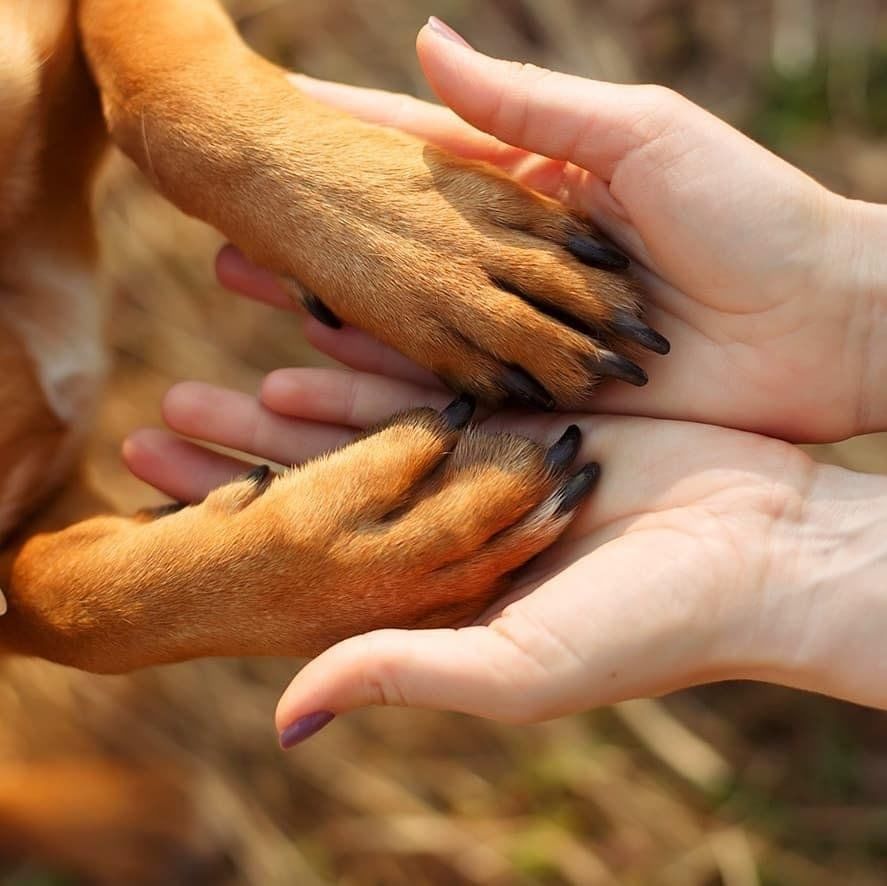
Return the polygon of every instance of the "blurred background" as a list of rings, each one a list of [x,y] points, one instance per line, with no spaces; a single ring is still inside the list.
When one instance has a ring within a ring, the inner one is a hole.
[[[837,702],[762,685],[720,685],[521,729],[420,711],[374,710],[349,716],[291,754],[278,752],[271,718],[278,694],[298,665],[293,662],[197,662],[125,678],[97,678],[29,662],[12,662],[0,683],[0,720],[16,725],[0,744],[0,757],[48,760],[59,754],[108,757],[134,767],[151,766],[186,785],[199,807],[198,841],[225,857],[215,870],[190,868],[182,883],[284,884],[658,884],[748,886],[887,883],[887,716]],[[882,0],[312,0],[231,0],[227,3],[250,43],[273,60],[313,75],[429,96],[412,51],[415,32],[434,13],[487,52],[597,78],[671,85],[843,193],[887,202],[887,4]],[[119,460],[120,441],[134,427],[159,423],[159,400],[170,383],[190,377],[253,391],[266,370],[324,362],[303,344],[297,317],[230,297],[210,275],[218,235],[163,204],[128,163],[117,157],[110,166],[99,196],[102,233],[114,301],[108,326],[116,365],[92,452],[91,469],[100,488],[125,511],[151,503],[157,496],[126,475]],[[887,470],[887,441],[874,437],[816,449],[817,456],[864,470]],[[0,869],[2,886],[43,886],[83,882],[32,863]]]

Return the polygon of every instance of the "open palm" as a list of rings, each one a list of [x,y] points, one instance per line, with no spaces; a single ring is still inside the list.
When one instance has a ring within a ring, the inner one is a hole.
[[[661,693],[702,681],[756,675],[793,683],[799,680],[773,663],[789,649],[815,647],[820,627],[827,633],[828,606],[813,613],[799,612],[797,589],[807,578],[789,574],[799,542],[798,519],[821,469],[794,446],[754,434],[692,423],[627,417],[573,417],[584,431],[583,460],[597,459],[605,466],[600,486],[561,540],[520,575],[511,592],[476,625],[455,630],[377,632],[348,640],[318,657],[301,672],[281,704],[279,723],[316,710],[344,711],[368,703],[399,703],[464,711],[509,720],[535,720],[628,697]],[[339,370],[291,369],[277,371],[265,380],[260,399],[195,383],[180,384],[167,397],[164,416],[173,431],[284,463],[298,462],[337,444],[396,410],[420,404],[444,405],[448,394],[407,381]],[[142,431],[128,442],[127,457],[134,471],[176,498],[195,499],[245,465],[158,431]],[[564,417],[504,414],[491,418],[487,424],[545,440],[562,432]],[[784,617],[788,599],[792,601],[792,617]]]

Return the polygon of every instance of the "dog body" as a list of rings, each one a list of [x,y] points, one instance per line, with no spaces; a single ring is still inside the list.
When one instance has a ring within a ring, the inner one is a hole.
[[[97,101],[77,45],[74,9],[70,3],[16,3],[0,2],[0,106],[5,112],[0,134],[0,397],[8,417],[0,441],[0,532],[4,538],[69,476],[87,432],[100,389],[104,365],[97,270],[97,248],[91,217],[91,181],[106,140]]]
[[[502,587],[508,573],[557,537],[569,517],[561,510],[565,465],[552,470],[538,445],[468,431],[426,411],[398,417],[379,433],[267,483],[248,478],[217,491],[201,504],[153,521],[107,516],[64,527],[100,507],[77,483],[44,505],[69,475],[87,428],[102,376],[96,245],[90,209],[92,183],[107,141],[106,131],[174,204],[216,226],[258,262],[274,270],[308,306],[377,334],[454,383],[494,404],[508,398],[536,407],[581,404],[599,376],[610,374],[641,384],[643,372],[619,352],[651,337],[637,318],[638,293],[620,254],[598,242],[582,219],[481,164],[460,161],[404,135],[371,127],[318,105],[294,90],[281,71],[249,51],[214,0],[81,0],[77,3],[2,0],[4,65],[0,92],[11,109],[0,130],[0,220],[0,271],[5,431],[0,446],[2,531],[18,528],[4,554],[0,580],[10,602],[0,626],[0,647],[103,672],[205,655],[312,654],[349,634],[375,627],[449,624],[477,614]],[[418,582],[427,588],[421,599],[408,593]]]
[[[579,502],[567,473],[576,446],[548,453],[530,441],[463,430],[471,412],[464,401],[442,414],[422,409],[396,417],[374,434],[274,479],[260,471],[213,492],[203,503],[157,518],[111,516],[75,472],[104,375],[101,286],[91,206],[93,182],[110,137],[172,203],[218,228],[254,260],[277,272],[296,298],[331,319],[359,325],[493,406],[508,399],[533,407],[581,406],[601,375],[642,383],[644,375],[626,356],[638,342],[659,351],[668,347],[639,321],[639,293],[620,254],[600,242],[581,218],[485,166],[458,160],[401,134],[377,129],[322,107],[296,91],[281,71],[249,51],[215,0],[0,0],[0,404],[6,417],[0,429],[0,581],[9,609],[0,619],[0,652],[34,656],[105,673],[207,655],[313,654],[344,637],[377,627],[450,625],[473,618],[502,590],[510,573],[557,538]],[[19,777],[0,780],[0,816],[15,819],[16,793]]]

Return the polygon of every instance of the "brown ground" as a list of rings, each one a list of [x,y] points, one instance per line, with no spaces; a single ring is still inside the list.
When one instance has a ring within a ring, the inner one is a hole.
[[[266,886],[280,884],[633,883],[754,885],[758,884],[882,884],[887,868],[887,720],[883,715],[791,691],[754,685],[721,686],[526,728],[511,728],[450,715],[378,709],[350,716],[290,755],[277,752],[271,717],[278,692],[296,667],[292,662],[199,662],[124,679],[95,678],[19,661],[0,685],[0,716],[18,724],[0,757],[24,752],[37,758],[97,747],[120,758],[163,757],[192,773],[206,798],[214,831],[233,857],[233,882]],[[315,75],[427,94],[412,53],[413,35],[431,11],[444,17],[485,50],[600,78],[665,81],[738,124],[842,191],[887,201],[887,14],[878,0],[752,0],[741,4],[717,0],[488,0],[327,0],[237,0],[231,3],[248,37],[265,53]],[[119,442],[135,426],[157,423],[160,395],[176,379],[201,378],[252,391],[265,370],[320,361],[301,343],[297,318],[234,299],[220,291],[209,274],[217,236],[165,206],[124,162],[117,160],[110,171],[101,206],[108,266],[116,296],[110,326],[116,364],[91,461],[99,483],[123,509],[144,505],[152,496],[119,465]],[[887,470],[887,446],[872,438],[819,450],[825,456],[864,470]],[[30,868],[0,874],[0,885],[66,882]]]

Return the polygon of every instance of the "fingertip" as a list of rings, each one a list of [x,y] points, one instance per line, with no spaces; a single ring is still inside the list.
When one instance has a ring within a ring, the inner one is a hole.
[[[259,400],[266,407],[279,414],[287,414],[291,408],[294,400],[306,389],[307,385],[303,383],[301,371],[297,368],[284,368],[271,371],[262,379],[259,389]]]
[[[131,432],[124,440],[121,446],[121,456],[128,469],[139,477],[143,463],[156,449],[156,437],[160,432],[155,429],[142,428]]]
[[[226,289],[239,295],[277,307],[294,310],[295,306],[293,300],[284,290],[274,273],[254,265],[241,251],[231,244],[227,244],[220,249],[215,258],[215,272],[218,282]]]
[[[221,247],[216,255],[214,266],[216,277],[223,286],[228,286],[230,281],[236,279],[238,275],[250,266],[245,257],[236,247],[229,243]]]
[[[416,39],[416,52],[423,71],[432,88],[443,98],[443,92],[438,88],[442,80],[445,84],[446,77],[454,73],[451,65],[466,61],[472,55],[482,55],[457,33],[455,39],[444,34],[441,28],[431,22],[444,24],[433,17],[420,29]],[[453,29],[444,25],[449,31]]]
[[[174,461],[172,452],[177,443],[168,432],[154,428],[143,428],[132,432],[124,441],[121,448],[121,456],[127,468],[136,478],[157,488],[169,495],[170,466]]]
[[[170,427],[174,427],[181,423],[183,417],[191,415],[196,407],[200,405],[208,387],[200,382],[190,381],[183,381],[175,384],[166,391],[161,401],[161,414],[165,423]]]

